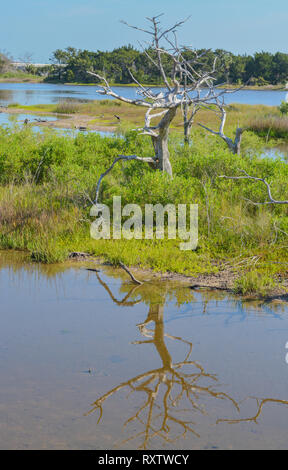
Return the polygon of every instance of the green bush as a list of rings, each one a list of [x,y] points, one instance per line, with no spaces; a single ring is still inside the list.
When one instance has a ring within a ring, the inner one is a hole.
[[[280,107],[279,105],[279,109],[282,115],[284,115],[288,114],[288,102],[286,101],[282,101]]]
[[[113,195],[122,195],[122,204],[135,203],[144,208],[144,204],[199,204],[199,244],[197,252],[182,252],[178,249],[179,240],[164,241],[136,240],[130,241],[106,240],[97,242],[89,237],[90,220],[89,213],[99,177],[112,163],[119,154],[149,156],[153,151],[150,140],[133,132],[128,133],[123,138],[105,137],[92,133],[70,137],[48,130],[42,133],[35,133],[28,126],[22,127],[16,124],[10,128],[0,126],[0,248],[26,249],[32,253],[34,259],[47,262],[63,261],[70,251],[90,251],[100,256],[121,260],[126,263],[145,265],[163,271],[168,270],[185,273],[200,272],[210,272],[218,269],[225,260],[237,257],[248,257],[259,253],[264,264],[266,257],[276,256],[276,261],[286,256],[288,225],[288,205],[253,205],[247,201],[263,202],[268,198],[265,184],[248,180],[230,180],[219,178],[220,175],[237,176],[244,170],[252,176],[265,177],[271,186],[273,196],[279,200],[288,198],[288,165],[280,159],[265,158],[261,156],[265,142],[249,133],[243,135],[243,154],[237,157],[230,152],[222,141],[198,129],[192,131],[192,145],[183,147],[182,138],[170,136],[171,161],[174,175],[172,179],[158,171],[153,171],[146,163],[135,161],[117,163],[111,172],[105,177],[101,186],[100,201],[112,206]],[[249,292],[255,280],[258,291],[267,288],[252,273],[250,278],[241,280],[235,287],[238,292]]]

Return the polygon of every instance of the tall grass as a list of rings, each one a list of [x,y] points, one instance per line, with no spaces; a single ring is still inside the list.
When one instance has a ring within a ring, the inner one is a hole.
[[[15,102],[14,103],[10,103],[8,104],[8,108],[16,108],[20,106],[19,103]]]
[[[76,102],[71,100],[67,100],[63,101],[60,101],[57,105],[55,109],[55,112],[61,114],[74,114],[80,112],[81,108],[81,103]]]
[[[248,127],[254,132],[263,137],[272,138],[279,138],[288,139],[288,117],[284,116],[276,116],[270,115],[272,116],[261,117],[257,117],[249,122]]]

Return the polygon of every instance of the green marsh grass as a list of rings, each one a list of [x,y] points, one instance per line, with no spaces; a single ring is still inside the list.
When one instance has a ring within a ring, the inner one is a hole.
[[[275,280],[267,273],[262,273],[256,270],[251,270],[244,274],[238,279],[234,282],[234,292],[238,294],[246,295],[259,294],[264,297],[266,296],[275,288],[276,284]]]
[[[183,204],[197,203],[199,207],[199,243],[196,251],[186,252],[179,250],[180,240],[94,240],[90,238],[90,225],[92,221],[89,214],[98,178],[119,154],[136,154],[143,157],[151,155],[152,149],[150,140],[131,131],[125,133],[124,138],[102,137],[96,134],[79,134],[74,137],[63,136],[51,131],[40,134],[16,125],[11,128],[0,128],[0,249],[27,250],[34,260],[49,263],[64,261],[72,251],[84,251],[116,264],[120,261],[131,266],[136,265],[162,272],[170,271],[192,276],[220,271],[228,265],[237,267],[236,260],[242,260],[241,269],[247,265],[247,272],[251,271],[249,258],[257,257],[257,270],[262,270],[265,282],[252,273],[238,282],[235,288],[240,293],[249,292],[254,283],[262,293],[267,286],[265,275],[270,280],[280,273],[286,273],[288,220],[288,206],[255,206],[246,200],[265,201],[267,197],[264,185],[247,180],[235,181],[220,179],[219,175],[239,175],[242,169],[255,176],[265,176],[271,185],[274,197],[278,199],[288,199],[288,168],[286,163],[279,159],[263,158],[261,154],[266,141],[248,131],[243,137],[243,152],[241,156],[232,155],[221,140],[196,127],[192,131],[191,146],[183,146],[181,136],[170,136],[171,159],[174,175],[172,180],[162,173],[153,171],[145,163],[133,162],[119,163],[102,182],[100,199],[112,208],[113,195],[122,196],[122,204],[137,203],[143,210],[146,203]]]

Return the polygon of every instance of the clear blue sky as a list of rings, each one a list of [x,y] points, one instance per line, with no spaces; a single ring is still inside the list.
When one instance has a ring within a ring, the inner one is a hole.
[[[222,48],[237,53],[250,53],[263,50],[288,52],[288,0],[282,0],[142,0],[10,0],[1,2],[0,50],[10,52],[16,60],[27,52],[32,53],[34,62],[47,62],[54,49],[71,46],[82,49],[97,50],[110,50],[116,47],[130,43],[138,47],[137,41],[145,39],[142,34],[128,28],[120,23],[121,18],[132,24],[141,26],[145,25],[145,16],[155,16],[164,12],[163,22],[168,25],[191,14],[190,20],[184,25],[179,33],[180,42],[197,47]]]

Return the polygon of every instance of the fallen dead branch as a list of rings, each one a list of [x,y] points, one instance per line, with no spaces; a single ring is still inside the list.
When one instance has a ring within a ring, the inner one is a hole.
[[[268,201],[260,202],[256,202],[249,200],[245,199],[249,202],[255,205],[272,204],[288,204],[288,200],[277,200],[273,198],[270,185],[264,178],[255,177],[250,175],[244,170],[238,170],[243,173],[244,173],[244,176],[232,176],[222,175],[217,177],[222,178],[234,180],[249,179],[255,181],[262,182],[266,186],[269,199]]]

